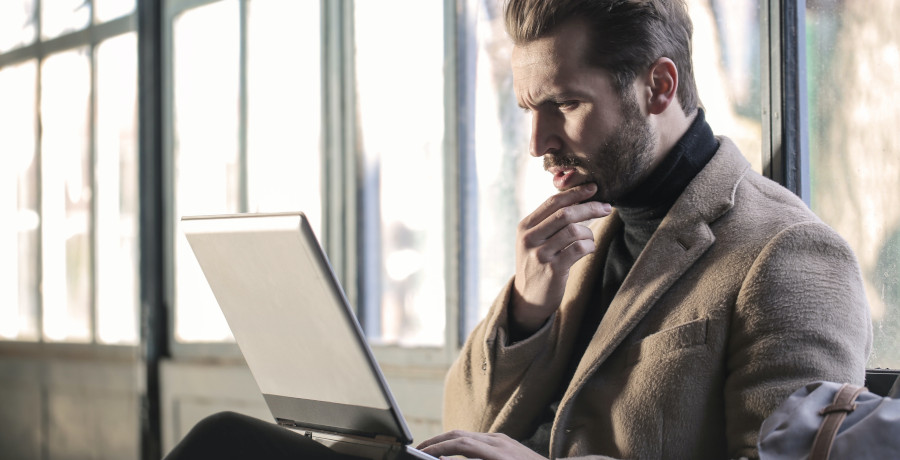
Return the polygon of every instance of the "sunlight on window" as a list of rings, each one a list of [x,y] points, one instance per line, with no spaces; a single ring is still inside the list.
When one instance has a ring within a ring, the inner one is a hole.
[[[96,210],[96,306],[97,341],[104,343],[137,343],[138,333],[138,195],[136,119],[137,85],[137,41],[134,32],[102,42],[96,49],[96,186],[95,190]]]
[[[43,328],[45,339],[52,341],[89,341],[91,337],[90,305],[91,301],[91,205],[90,160],[88,128],[88,111],[91,87],[90,66],[87,49],[82,48],[50,56],[43,63],[41,76],[42,156],[41,179],[42,188],[41,207],[43,218],[42,238],[43,296]]]
[[[705,109],[707,121],[715,134],[729,137],[740,149],[755,171],[762,172],[763,165],[762,148],[760,75],[760,32],[759,27],[760,0],[688,0],[688,8],[695,28],[692,41],[694,74],[701,102]]]
[[[320,35],[319,2],[272,1],[255,0],[248,3],[248,50],[247,54],[248,114],[247,176],[248,184],[248,212],[304,211],[317,235],[321,235],[321,213],[322,201],[320,137],[321,128]]]
[[[41,39],[50,39],[66,33],[79,30],[85,28],[90,22],[90,2],[83,0],[55,0],[51,1],[42,1],[40,10],[41,28]]]
[[[869,367],[900,368],[900,209],[896,202],[900,192],[900,139],[897,135],[896,121],[900,116],[900,81],[896,77],[900,71],[900,32],[895,24],[900,8],[893,0],[873,0],[864,2],[809,2],[806,10],[810,164],[811,176],[811,204],[814,211],[848,240],[859,260],[874,324],[874,352]]]
[[[0,130],[0,139],[3,139],[5,164],[0,170],[0,215],[5,216],[0,222],[0,339],[34,340],[38,338],[37,316],[38,310],[38,295],[37,250],[39,219],[37,212],[37,165],[35,153],[35,137],[36,65],[33,60],[21,64],[0,69]]]
[[[235,213],[239,211],[238,119],[239,71],[239,14],[237,1],[223,1],[187,11],[176,18],[173,25],[175,203],[176,288],[175,335],[177,340],[187,342],[219,341],[231,339],[231,332],[178,224],[181,216],[189,215]]]
[[[416,0],[395,0],[388,2],[355,2],[356,70],[364,177],[363,208],[372,211],[364,217],[363,245],[366,259],[364,312],[367,332],[372,340],[405,345],[439,345],[443,343],[445,326],[443,137],[444,133],[443,6],[441,2],[423,2]]]
[[[36,30],[34,16],[36,0],[4,0],[0,5],[0,53],[22,46],[30,44],[33,42],[36,36]]]
[[[95,18],[99,22],[103,22],[123,16],[134,11],[135,5],[135,0],[93,0]]]

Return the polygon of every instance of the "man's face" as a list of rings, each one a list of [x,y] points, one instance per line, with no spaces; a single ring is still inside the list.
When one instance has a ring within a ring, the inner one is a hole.
[[[544,158],[544,166],[553,176],[554,186],[561,191],[589,182],[596,182],[598,191],[592,199],[600,201],[614,203],[628,193],[648,175],[654,163],[656,138],[638,103],[635,87],[627,86],[623,94],[616,90],[610,72],[588,66],[584,58],[590,46],[586,26],[578,20],[557,28],[553,34],[514,48],[512,58],[515,91],[519,105],[532,114],[531,155]]]

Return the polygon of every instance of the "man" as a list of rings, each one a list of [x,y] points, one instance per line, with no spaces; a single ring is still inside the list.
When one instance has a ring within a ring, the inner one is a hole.
[[[727,137],[715,137],[703,118],[692,74],[690,48],[692,26],[681,0],[511,0],[505,10],[507,29],[515,44],[512,59],[515,96],[532,117],[531,154],[542,159],[558,191],[518,226],[516,273],[465,345],[446,382],[444,415],[447,432],[420,445],[427,453],[486,459],[549,457],[715,459],[755,457],[759,424],[794,390],[816,379],[862,384],[871,342],[871,326],[857,261],[847,244],[786,189],[752,171],[734,144]],[[577,223],[594,219],[589,228]]]

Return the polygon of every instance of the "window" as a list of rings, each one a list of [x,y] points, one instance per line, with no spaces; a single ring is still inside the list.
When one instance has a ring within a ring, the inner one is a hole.
[[[116,4],[116,15],[92,17],[92,2],[78,1],[44,2],[38,17],[37,1],[5,2],[0,9],[0,53],[0,119],[0,135],[5,141],[4,191],[0,196],[0,211],[11,217],[0,224],[3,274],[0,308],[0,338],[8,340],[136,345],[137,341],[138,211],[136,151],[137,48],[133,13],[135,1],[99,2],[97,12]]]
[[[363,280],[361,309],[366,333],[376,343],[441,346],[445,338],[445,311],[444,202],[444,27],[443,5],[439,2],[422,2],[418,0],[355,2],[354,28],[360,152],[362,229],[360,240]]]
[[[7,167],[2,168],[2,206],[0,210],[7,218],[0,224],[2,253],[3,275],[0,280],[4,287],[0,291],[5,296],[0,308],[0,336],[6,339],[37,340],[40,335],[38,322],[40,305],[39,286],[40,266],[38,262],[39,228],[40,219],[37,187],[38,167],[36,152],[36,83],[37,67],[35,59],[0,68],[0,100],[5,101],[0,110],[0,138],[5,139]]]
[[[230,331],[178,224],[180,217],[188,215],[257,212],[305,211],[315,228],[321,228],[322,212],[320,141],[320,16],[318,3],[270,0],[200,2],[167,1],[166,9],[170,29],[171,83],[171,172],[174,193],[172,240],[175,248],[174,339],[177,343],[223,342],[232,340]]]
[[[836,229],[852,245],[860,263],[874,326],[874,354],[869,363],[869,367],[900,368],[900,208],[895,203],[900,192],[900,142],[896,134],[896,120],[900,115],[900,81],[895,77],[900,70],[900,33],[892,23],[900,11],[896,3],[889,0],[877,0],[865,2],[837,2],[819,0],[808,1],[806,10],[811,198],[811,207],[820,217]]]

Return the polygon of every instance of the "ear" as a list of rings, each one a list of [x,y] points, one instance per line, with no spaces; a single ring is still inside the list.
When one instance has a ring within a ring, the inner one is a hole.
[[[648,102],[648,111],[652,114],[658,115],[665,111],[676,98],[676,94],[678,85],[678,76],[677,69],[674,62],[670,59],[665,57],[661,57],[651,65],[648,72],[649,82],[650,98]]]

